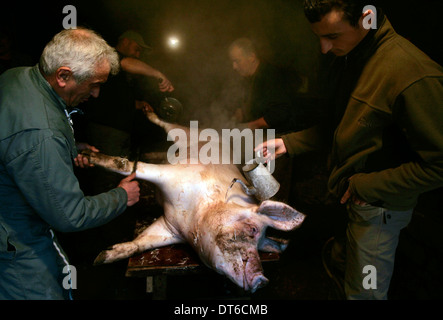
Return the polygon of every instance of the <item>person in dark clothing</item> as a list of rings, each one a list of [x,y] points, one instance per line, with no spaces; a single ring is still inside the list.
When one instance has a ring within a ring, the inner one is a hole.
[[[137,110],[146,108],[150,108],[149,103],[143,100],[143,93],[138,81],[138,77],[146,77],[155,78],[158,84],[158,89],[163,92],[172,92],[174,88],[169,80],[159,71],[140,60],[139,59],[142,50],[150,48],[145,43],[141,35],[135,31],[129,30],[122,34],[119,38],[116,48],[119,55],[121,68],[122,70],[118,75],[111,77],[106,84],[102,87],[100,97],[95,100],[90,102],[85,109],[87,121],[86,126],[86,141],[95,146],[102,152],[109,155],[127,157],[131,157],[137,148],[134,144],[134,138],[135,118]]]
[[[260,129],[274,129],[274,133],[280,134],[291,131],[297,131],[303,128],[304,117],[301,110],[294,103],[294,98],[296,94],[293,83],[287,82],[289,78],[283,69],[277,67],[267,62],[259,56],[258,50],[252,40],[248,38],[240,38],[232,42],[228,50],[230,59],[234,70],[243,78],[243,104],[236,110],[235,115],[236,120],[241,128],[245,127],[253,130]],[[275,162],[275,168],[273,172],[274,177],[279,180],[281,187],[275,198],[281,201],[287,201],[290,193],[291,183],[292,159],[286,158],[282,158]],[[267,135],[267,130],[263,132]]]
[[[330,116],[327,122],[299,132],[288,134],[257,147],[267,157],[275,157],[287,153],[294,155],[316,150],[328,149],[330,154],[331,171],[327,187],[339,203],[347,205],[348,221],[344,244],[338,241],[329,241],[332,260],[326,257],[328,269],[337,271],[340,297],[348,299],[387,299],[400,231],[409,224],[420,194],[443,186],[443,68],[395,31],[381,9],[366,5],[365,1],[337,0],[305,0],[305,12],[313,31],[320,38],[320,46],[323,54],[332,53],[334,58],[329,68],[328,97]]]
[[[292,131],[296,131],[302,128],[302,117],[296,117],[303,111],[294,105],[294,87],[288,82],[288,78],[283,69],[277,67],[267,62],[260,58],[253,42],[247,38],[239,38],[232,43],[229,48],[229,55],[232,62],[233,68],[238,74],[244,78],[244,97],[243,105],[236,110],[235,118],[240,122],[246,123],[248,128],[252,129],[267,128],[275,129],[277,133]]]
[[[125,157],[130,156],[131,148],[131,135],[135,121],[136,103],[138,99],[136,84],[133,77],[125,71],[121,71],[117,75],[110,77],[109,82],[102,87],[100,98],[88,102],[84,108],[87,120],[86,133],[86,138],[82,139],[97,147],[104,153],[109,155]],[[119,52],[119,57],[120,63],[123,57]]]

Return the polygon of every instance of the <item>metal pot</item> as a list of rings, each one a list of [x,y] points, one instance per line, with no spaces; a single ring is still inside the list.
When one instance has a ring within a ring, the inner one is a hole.
[[[229,191],[236,182],[240,183],[244,192],[248,195],[254,195],[258,200],[262,201],[270,199],[272,197],[279,191],[280,185],[276,179],[272,175],[268,169],[260,162],[253,160],[252,163],[246,164],[242,169],[247,180],[253,186],[248,186],[240,179],[234,178],[226,194],[226,199]]]
[[[156,110],[157,115],[164,120],[168,122],[176,122],[181,115],[183,111],[183,107],[181,103],[176,99],[172,97],[167,97],[164,93],[160,92],[160,102]],[[158,82],[160,83],[164,80],[159,77]]]
[[[181,115],[183,111],[183,107],[181,103],[176,99],[171,97],[163,97],[156,111],[159,117],[168,122],[176,122]]]
[[[253,161],[251,164],[247,164],[242,168],[243,172],[247,179],[253,186],[254,189],[256,190],[254,196],[261,201],[269,199],[273,196],[279,191],[280,185],[276,179],[272,175],[268,169],[260,162]]]

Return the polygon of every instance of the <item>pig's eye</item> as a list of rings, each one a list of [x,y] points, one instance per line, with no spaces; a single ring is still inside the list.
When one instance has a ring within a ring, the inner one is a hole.
[[[252,225],[248,225],[248,230],[247,228],[249,235],[249,236],[253,237],[254,236],[258,233],[258,229],[257,227]]]

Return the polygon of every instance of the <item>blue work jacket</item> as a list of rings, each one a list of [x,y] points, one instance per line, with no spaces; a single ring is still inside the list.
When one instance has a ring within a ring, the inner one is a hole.
[[[62,283],[67,274],[63,273],[63,268],[68,262],[53,236],[52,229],[62,232],[78,231],[103,225],[119,215],[126,209],[127,195],[123,188],[116,188],[96,196],[85,196],[74,173],[73,160],[77,155],[73,131],[67,116],[65,103],[56,93],[43,76],[37,65],[33,67],[22,67],[9,70],[0,76],[0,299],[66,299],[67,293]]]

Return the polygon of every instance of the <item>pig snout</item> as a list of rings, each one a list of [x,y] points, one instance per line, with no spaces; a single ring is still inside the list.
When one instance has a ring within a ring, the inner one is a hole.
[[[266,286],[269,281],[263,274],[257,274],[251,281],[249,286],[251,293],[253,293],[258,289],[263,287]]]
[[[248,253],[248,258],[245,262],[244,271],[244,279],[246,282],[243,289],[251,291],[252,294],[258,289],[265,286],[269,281],[263,274],[263,271],[258,253],[258,252],[254,250],[250,250]]]

